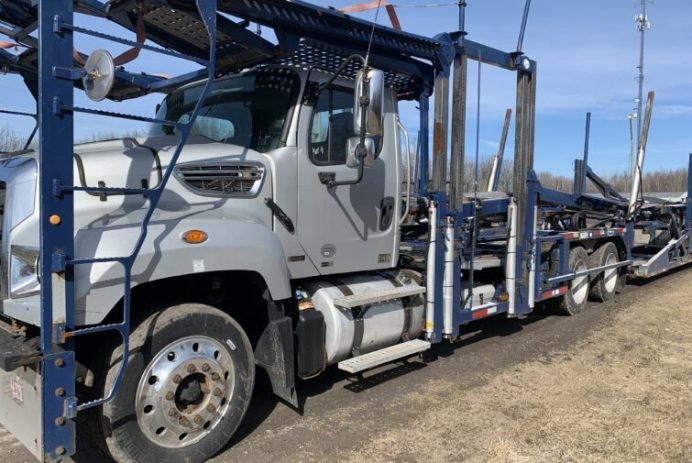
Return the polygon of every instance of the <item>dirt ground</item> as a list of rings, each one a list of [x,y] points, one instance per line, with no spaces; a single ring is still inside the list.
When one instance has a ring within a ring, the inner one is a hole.
[[[605,304],[590,304],[585,312],[575,317],[562,317],[539,313],[522,322],[500,319],[482,321],[466,328],[462,340],[449,348],[435,347],[433,362],[412,361],[366,374],[366,378],[356,381],[336,371],[298,386],[305,403],[298,412],[258,390],[246,421],[227,450],[212,461],[217,463],[244,462],[404,462],[692,462],[692,331],[688,322],[692,317],[692,267],[645,284],[630,286],[616,300]],[[0,430],[0,457],[4,463],[32,461],[27,452]],[[103,461],[101,456],[86,448],[77,456],[76,461]]]

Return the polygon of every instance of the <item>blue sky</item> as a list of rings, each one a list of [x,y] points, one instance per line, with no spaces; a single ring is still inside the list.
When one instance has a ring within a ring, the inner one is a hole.
[[[597,172],[604,174],[626,170],[629,153],[629,132],[627,116],[634,106],[637,89],[636,74],[639,38],[633,20],[639,9],[639,2],[634,0],[533,0],[523,51],[539,62],[535,169],[571,176],[573,159],[581,154],[583,147],[584,117],[587,111],[593,112],[590,163]],[[648,6],[652,28],[647,34],[646,76],[645,90],[656,90],[656,96],[645,169],[687,167],[688,154],[692,148],[692,0],[658,0]],[[523,5],[523,0],[468,0],[466,28],[471,39],[505,50],[513,50],[516,44]],[[488,156],[494,153],[498,142],[505,108],[514,106],[515,74],[483,66],[482,79],[480,156]],[[446,0],[402,0],[394,2],[404,30],[424,35],[455,30],[457,26],[457,9],[454,5],[416,8],[411,5],[450,3]],[[134,128],[144,128],[131,122],[88,116],[78,116],[76,138],[83,138],[93,133],[130,131]],[[0,80],[4,109],[32,111],[33,101],[18,78],[5,77]],[[146,52],[139,61],[129,64],[127,69],[172,74],[181,73],[193,66]],[[150,96],[126,104],[98,103],[97,108],[151,115],[161,96]],[[468,155],[473,156],[475,142],[476,82],[476,67],[470,68],[468,120]],[[79,36],[77,47],[85,54],[104,46],[116,54],[123,48]],[[403,105],[402,119],[410,131],[417,130],[417,118],[411,105]],[[4,118],[10,126],[20,131],[29,131],[27,120]],[[331,0],[317,4],[339,7],[351,4],[354,0]],[[78,105],[95,106],[81,95],[77,94]],[[106,30],[130,38],[131,34],[113,27]],[[381,10],[377,22],[388,23],[387,15]],[[507,156],[512,157],[513,138],[509,137]],[[82,18],[81,24],[93,27],[93,21]],[[367,12],[361,16],[372,20],[375,12]]]

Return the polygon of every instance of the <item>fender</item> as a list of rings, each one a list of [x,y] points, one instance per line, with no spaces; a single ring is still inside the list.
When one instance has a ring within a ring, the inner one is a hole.
[[[179,213],[157,212],[149,228],[148,236],[133,267],[132,276],[132,286],[167,278],[199,273],[239,270],[256,272],[264,279],[272,301],[291,298],[289,275],[283,248],[271,228],[258,220],[218,210],[207,210],[198,214],[188,214],[182,220]],[[123,267],[118,263],[109,262],[77,266],[76,271],[77,324],[93,324],[101,322],[121,299],[123,294]],[[137,214],[129,213],[116,223],[105,227],[84,229],[76,233],[76,255],[102,257],[125,256],[130,253],[140,232]],[[183,233],[191,229],[202,230],[209,236],[205,242],[198,244],[188,244],[182,240]]]

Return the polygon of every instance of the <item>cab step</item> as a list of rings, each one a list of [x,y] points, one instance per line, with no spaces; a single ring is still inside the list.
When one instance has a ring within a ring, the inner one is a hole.
[[[365,305],[369,305],[396,299],[423,294],[427,289],[423,287],[410,286],[379,291],[372,291],[334,299],[334,305],[343,308],[353,308]]]
[[[362,355],[344,360],[338,363],[338,368],[349,373],[358,373],[406,357],[428,350],[431,346],[430,342],[419,339],[415,339],[402,343],[398,344]]]

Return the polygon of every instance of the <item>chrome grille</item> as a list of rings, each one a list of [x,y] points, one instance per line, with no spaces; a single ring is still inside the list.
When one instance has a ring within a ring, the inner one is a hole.
[[[176,168],[176,176],[185,186],[198,193],[206,195],[239,196],[253,196],[258,193],[264,176],[264,167],[258,164],[220,163],[183,164]]]

